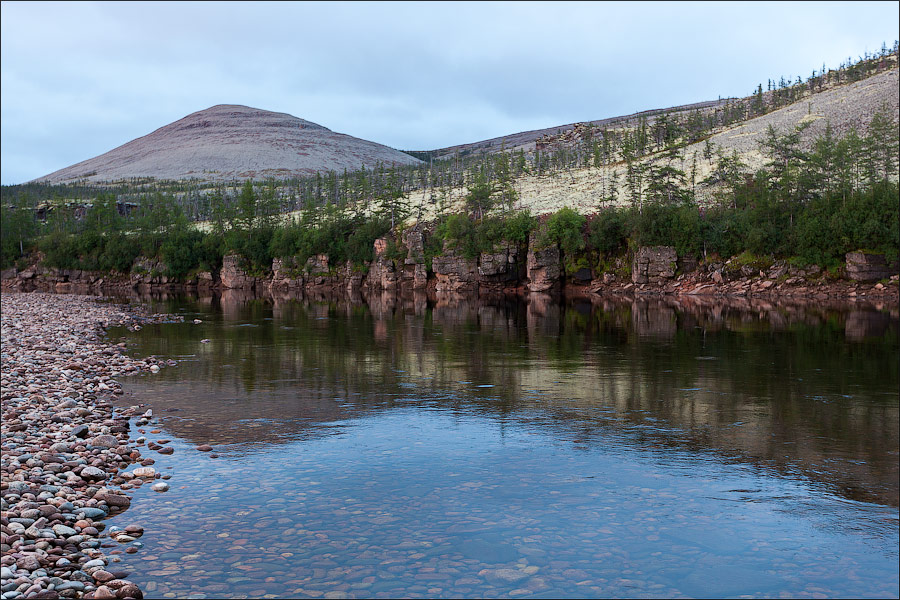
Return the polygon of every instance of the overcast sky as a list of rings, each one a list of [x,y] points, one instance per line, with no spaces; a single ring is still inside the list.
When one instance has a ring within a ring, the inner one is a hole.
[[[729,3],[268,3],[2,3],[2,163],[2,184],[21,183],[108,151],[198,110],[218,104],[239,104],[291,114],[340,132],[401,149],[434,149],[518,132],[728,96],[744,96],[769,78],[809,76],[814,68],[831,67],[898,39],[898,1],[886,2]]]

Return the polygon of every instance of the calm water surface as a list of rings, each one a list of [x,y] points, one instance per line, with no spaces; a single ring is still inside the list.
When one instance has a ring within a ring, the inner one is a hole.
[[[146,327],[127,336],[130,352],[179,361],[156,375],[126,379],[126,404],[147,403],[160,420],[144,430],[149,439],[172,438],[173,456],[146,451],[171,478],[169,492],[135,491],[131,508],[108,524],[145,526],[139,553],[116,555],[150,597],[898,597],[898,329],[897,309],[802,308],[764,304],[678,304],[663,301],[554,303],[546,299],[495,303],[374,297],[363,303],[241,297],[227,294],[219,299],[163,301],[155,309],[184,314],[186,322]],[[218,459],[192,449],[203,442],[215,446]]]

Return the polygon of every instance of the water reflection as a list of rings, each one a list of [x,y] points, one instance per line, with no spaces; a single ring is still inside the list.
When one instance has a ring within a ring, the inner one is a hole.
[[[453,296],[260,297],[230,292],[203,299],[159,298],[157,310],[180,311],[185,323],[148,326],[127,338],[134,353],[179,359],[178,366],[128,381],[125,403],[148,402],[163,422],[155,435],[171,438],[174,455],[155,456],[157,469],[172,474],[171,489],[161,496],[143,487],[133,491],[132,508],[109,522],[121,526],[138,519],[147,529],[140,552],[120,558],[150,597],[758,597],[897,596],[898,317],[896,309],[789,305],[741,300],[730,305],[701,299],[581,299],[560,303],[549,297],[479,301]],[[213,443],[219,458],[192,450],[199,443]]]
[[[414,402],[534,427],[581,448],[612,435],[624,435],[646,447],[703,451],[816,482],[849,499],[898,506],[898,311],[860,310],[846,306],[781,305],[745,299],[728,303],[699,298],[577,301],[562,304],[535,294],[525,302],[510,300],[488,303],[450,295],[430,300],[423,294],[403,297],[385,293],[366,298],[365,305],[348,298],[258,297],[231,289],[216,298],[170,301],[161,308],[200,316],[205,322],[149,326],[131,339],[136,353],[178,358],[181,364],[143,381],[173,432],[195,443],[227,444],[238,450],[323,435],[321,424],[361,419]]]

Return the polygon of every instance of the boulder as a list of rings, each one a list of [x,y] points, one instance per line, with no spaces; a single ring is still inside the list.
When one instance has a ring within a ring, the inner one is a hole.
[[[104,471],[96,467],[92,466],[87,466],[82,469],[80,473],[80,477],[85,480],[100,480],[104,479],[109,475]]]
[[[677,261],[677,254],[674,247],[668,246],[640,247],[635,255],[632,266],[632,282],[636,284],[644,284],[649,283],[655,285],[663,284],[675,276]]]
[[[109,491],[103,491],[95,494],[94,499],[101,501],[105,501],[109,507],[126,508],[129,506],[131,501],[129,497]]]
[[[850,252],[845,255],[847,276],[853,281],[864,282],[870,282],[888,278],[893,274],[892,270],[888,265],[883,254],[877,254],[860,251]]]
[[[119,444],[117,438],[111,435],[106,434],[100,435],[90,439],[89,444],[95,447],[100,448],[116,448]]]

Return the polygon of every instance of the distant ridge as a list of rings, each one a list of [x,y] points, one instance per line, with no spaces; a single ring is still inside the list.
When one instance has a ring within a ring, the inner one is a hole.
[[[410,151],[414,154],[430,155],[435,159],[452,156],[456,153],[464,154],[481,151],[496,152],[504,148],[508,150],[522,148],[530,151],[534,149],[534,142],[546,136],[563,133],[573,129],[580,125],[587,124],[597,128],[620,126],[635,122],[641,117],[652,117],[657,115],[720,107],[732,99],[723,98],[718,100],[698,102],[662,109],[651,109],[631,114],[588,121],[584,123],[573,123],[540,129],[521,132],[470,143],[460,144],[448,147],[427,151]]]
[[[218,105],[196,112],[103,154],[33,180],[44,183],[64,183],[78,181],[104,182],[147,177],[162,180],[194,179],[211,182],[239,179],[290,178],[328,171],[356,170],[362,167],[372,168],[377,164],[416,164],[418,160],[407,154],[373,142],[334,132],[318,124],[283,113],[277,113],[239,105]]]

